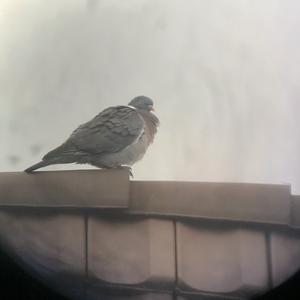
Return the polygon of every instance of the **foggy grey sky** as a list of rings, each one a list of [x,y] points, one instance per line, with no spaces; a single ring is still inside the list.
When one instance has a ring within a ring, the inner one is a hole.
[[[125,0],[57,0],[53,1],[31,0],[1,0],[0,5],[0,132],[2,144],[0,151],[0,161],[1,171],[19,171],[36,162],[47,152],[64,141],[79,124],[87,121],[107,106],[128,103],[132,97],[142,94],[152,97],[155,101],[157,114],[161,121],[161,126],[155,141],[142,161],[134,166],[135,179],[230,181],[274,183],[291,183],[295,193],[300,193],[300,131],[299,127],[300,97],[299,79],[300,75],[300,2],[295,0],[212,0]],[[53,166],[47,169],[85,168],[78,165]]]

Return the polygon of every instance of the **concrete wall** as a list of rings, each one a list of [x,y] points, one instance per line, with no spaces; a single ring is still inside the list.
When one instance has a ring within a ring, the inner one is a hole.
[[[300,268],[300,232],[297,228],[299,215],[297,211],[299,198],[290,195],[290,186],[245,184],[215,183],[157,182],[130,181],[125,171],[75,171],[71,172],[43,172],[31,175],[20,173],[0,173],[0,239],[2,247],[25,269],[58,291],[75,299],[248,299],[255,295],[261,294],[280,284]]]

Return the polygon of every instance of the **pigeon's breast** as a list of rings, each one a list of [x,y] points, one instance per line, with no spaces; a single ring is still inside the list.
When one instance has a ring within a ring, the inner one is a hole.
[[[157,118],[151,113],[145,113],[143,112],[140,114],[144,121],[144,128],[143,132],[137,140],[133,143],[129,145],[121,150],[117,152],[111,153],[104,153],[99,157],[97,162],[95,161],[92,163],[95,165],[102,166],[110,168],[115,168],[124,165],[130,166],[141,159],[144,155],[149,145],[153,142],[154,136],[156,133],[159,122]]]
[[[99,159],[99,164],[111,168],[115,168],[120,166],[125,165],[131,166],[132,165],[143,157],[148,147],[147,138],[145,133],[143,133],[143,134],[139,139],[139,140],[123,149],[120,151],[113,153],[102,154],[100,158]],[[93,164],[97,165],[97,161]]]

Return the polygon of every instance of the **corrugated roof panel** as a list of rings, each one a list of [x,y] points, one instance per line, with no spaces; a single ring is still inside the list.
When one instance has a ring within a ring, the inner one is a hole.
[[[175,268],[174,264],[175,260],[174,252],[175,250],[173,222],[160,220],[140,218],[136,218],[96,217],[94,216],[89,218],[88,231],[88,264],[89,278],[94,282],[98,281],[99,285],[114,284],[144,286],[148,285],[167,288],[171,289],[174,284],[174,280]]]
[[[29,211],[7,212],[0,211],[0,238],[1,246],[20,264],[30,273],[46,283],[53,288],[75,298],[78,294],[78,299],[84,295],[85,263],[85,226],[83,216],[78,215]]]
[[[277,286],[287,279],[288,277],[292,276],[295,272],[299,270],[300,266],[300,232],[293,230],[283,230],[275,230],[270,232],[270,255],[272,270],[272,282],[274,286]]]
[[[196,224],[177,222],[177,250],[178,280],[180,289],[186,291],[228,294],[230,296],[248,296],[259,293],[268,289],[268,278],[266,245],[264,232],[257,230],[228,227],[208,226]]]

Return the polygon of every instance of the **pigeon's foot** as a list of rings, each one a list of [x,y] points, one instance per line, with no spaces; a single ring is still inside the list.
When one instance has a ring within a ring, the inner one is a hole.
[[[130,175],[130,177],[134,178],[132,177],[135,177],[133,175],[132,168],[129,166],[121,166],[117,168],[120,169],[124,169],[128,171]]]

